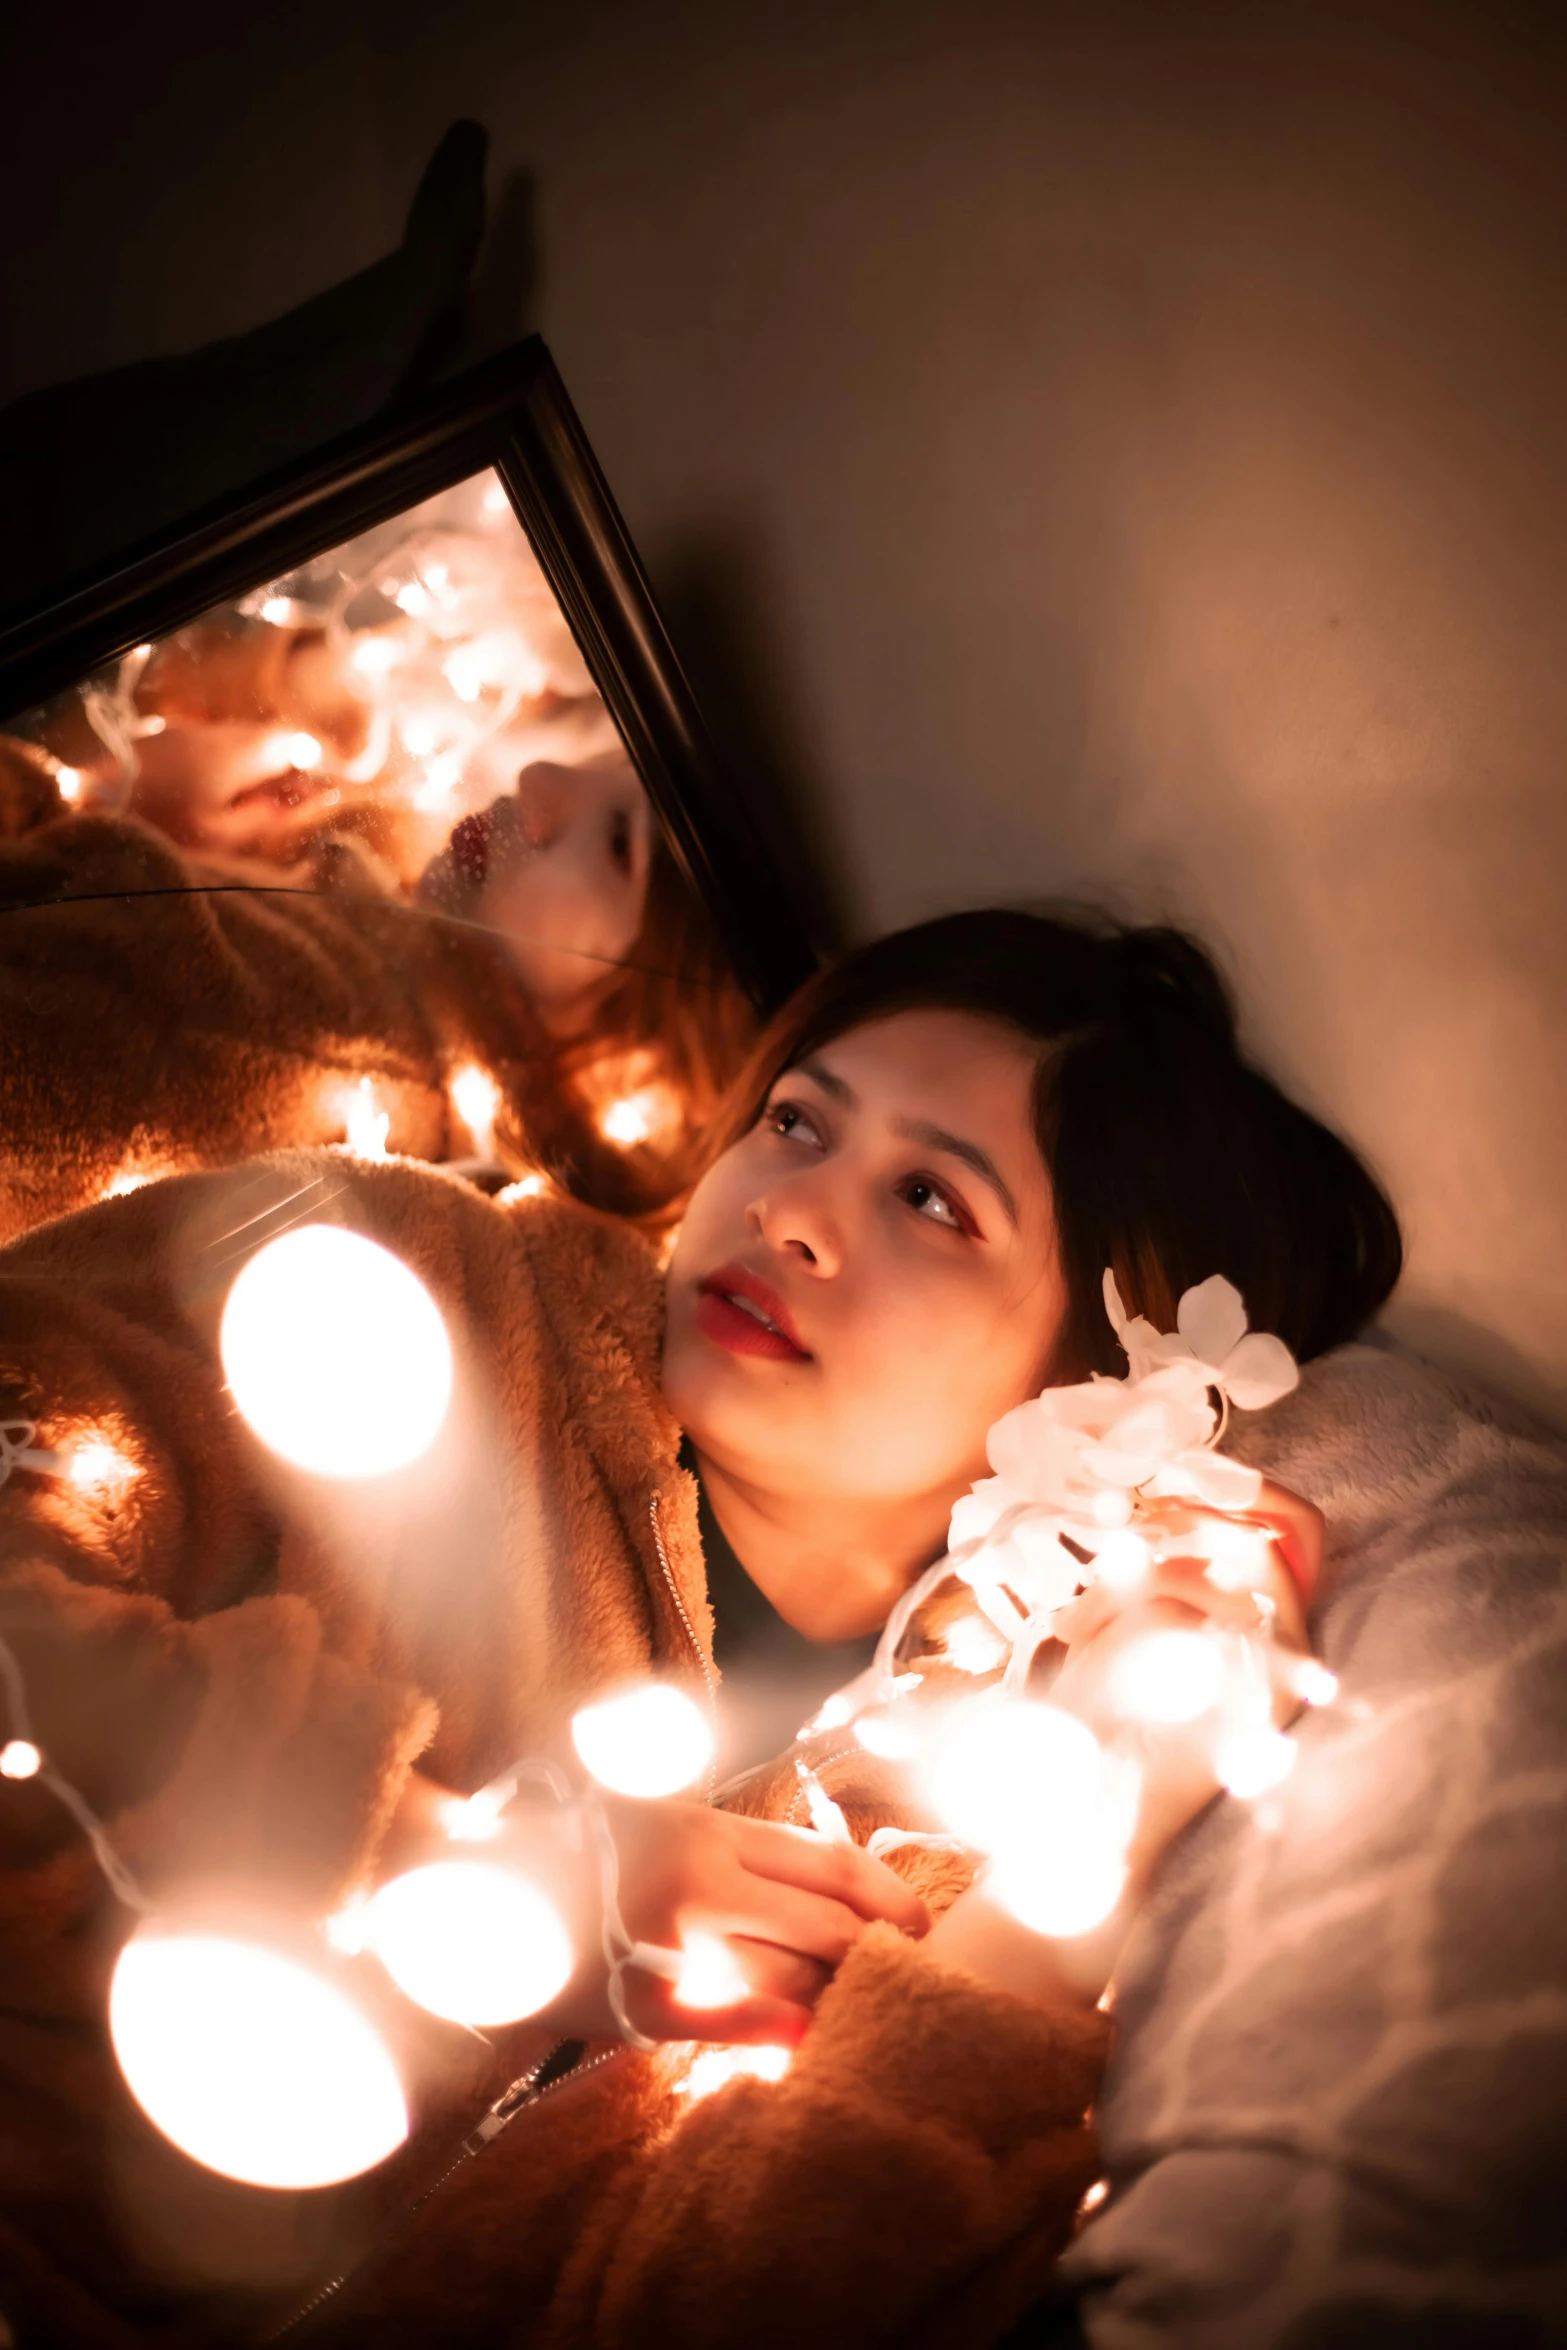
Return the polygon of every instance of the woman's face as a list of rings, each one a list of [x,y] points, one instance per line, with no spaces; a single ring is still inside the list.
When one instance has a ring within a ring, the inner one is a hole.
[[[565,1035],[586,1019],[634,946],[643,919],[651,851],[650,813],[640,781],[622,753],[569,768],[544,760],[524,768],[513,794],[487,811],[486,876],[477,909],[478,919],[505,934],[529,994],[547,1025]]]
[[[1049,1186],[1032,1129],[1031,1091],[1038,1050],[1004,1025],[964,1013],[913,1011],[853,1029],[779,1080],[757,1125],[714,1166],[694,1193],[669,1270],[664,1395],[703,1458],[759,1495],[905,1508],[928,1496],[938,1540],[942,1511],[985,1469],[984,1436],[996,1418],[1038,1389],[1064,1309]]]

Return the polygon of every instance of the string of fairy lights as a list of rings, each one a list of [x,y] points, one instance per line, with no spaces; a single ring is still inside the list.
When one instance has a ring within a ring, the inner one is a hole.
[[[1126,1378],[1050,1390],[999,1421],[988,1442],[992,1470],[954,1511],[949,1551],[897,1603],[869,1667],[804,1726],[802,1743],[832,1732],[901,1765],[936,1826],[878,1831],[873,1853],[904,1842],[954,1844],[976,1855],[993,1898],[1039,1934],[1073,1938],[1111,1916],[1125,1891],[1150,1735],[1182,1723],[1206,1739],[1219,1783],[1244,1800],[1278,1787],[1296,1758],[1279,1712],[1334,1700],[1333,1675],[1276,1639],[1264,1565],[1273,1532],[1256,1518],[1261,1477],[1215,1449],[1231,1408],[1262,1409],[1297,1383],[1296,1365],[1278,1340],[1248,1330],[1239,1294],[1217,1277],[1186,1293],[1172,1334],[1127,1315],[1107,1274],[1106,1305],[1130,1364]],[[692,2018],[743,2002],[747,1984],[722,1938],[689,1934],[676,1949],[636,1939],[621,1916],[619,1849],[601,1791],[643,1800],[689,1791],[710,1767],[714,1741],[704,1712],[682,1689],[654,1680],[610,1690],[574,1715],[570,1737],[582,1778],[535,1756],[443,1808],[445,1847],[309,1925],[233,1914],[188,1892],[171,1908],[151,1901],[36,1732],[17,1655],[0,1640],[0,1778],[37,1781],[72,1813],[115,1895],[137,1919],[112,1972],[107,2023],[124,2081],[151,2121],[190,2157],[227,2176],[268,2187],[326,2186],[383,2162],[409,2134],[409,2101],[385,1987],[428,2014],[477,2031],[525,2020],[557,2000],[583,1959],[552,1890],[540,1839],[594,1871],[610,2012],[629,2046],[653,2048],[630,2012],[635,1975],[661,1978]],[[262,1243],[229,1285],[218,1346],[233,1404],[261,1442],[298,1472],[349,1486],[408,1470],[436,1445],[453,1407],[454,1353],[440,1308],[414,1270],[381,1244],[335,1224],[301,1223]],[[1037,1652],[1088,1585],[1124,1603],[1169,1559],[1199,1559],[1217,1589],[1254,1600],[1253,1623],[1151,1624],[1116,1658],[1109,1724],[1096,1727],[1030,1687]],[[88,1504],[141,1473],[132,1455],[94,1430],[48,1445],[34,1421],[0,1423],[0,1486],[17,1474],[57,1480]],[[689,2094],[704,2094],[736,2069],[777,2079],[785,2052],[709,2050],[689,2068]],[[796,1783],[815,1832],[845,1840],[846,1819],[805,1756],[795,1757]],[[907,1652],[927,1603],[948,1584],[968,1603],[912,1662]]]

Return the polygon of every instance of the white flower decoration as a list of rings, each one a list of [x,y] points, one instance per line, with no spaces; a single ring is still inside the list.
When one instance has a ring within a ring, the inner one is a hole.
[[[1243,1300],[1231,1282],[1217,1274],[1185,1292],[1178,1304],[1176,1333],[1160,1334],[1145,1318],[1127,1316],[1112,1270],[1103,1275],[1106,1310],[1128,1359],[1132,1382],[1140,1382],[1163,1366],[1190,1365],[1202,1373],[1202,1385],[1221,1390],[1235,1409],[1253,1412],[1267,1407],[1298,1386],[1299,1370],[1287,1347],[1275,1335],[1249,1332]]]

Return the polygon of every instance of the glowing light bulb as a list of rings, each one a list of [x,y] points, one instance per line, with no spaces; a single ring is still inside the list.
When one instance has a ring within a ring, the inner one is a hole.
[[[853,1718],[854,1708],[852,1702],[840,1692],[830,1695],[806,1727],[806,1733],[813,1735],[830,1731],[844,1726]]]
[[[516,1871],[487,1861],[441,1860],[403,1873],[380,1888],[369,1902],[364,1938],[403,1993],[430,2013],[472,2027],[510,2023],[536,2013],[563,1989],[576,1963],[570,1937],[551,1903]]]
[[[685,1936],[675,1995],[680,2006],[700,2011],[736,2006],[750,1996],[750,1988],[724,1942],[716,1937],[695,1933]]]
[[[360,1079],[350,1095],[345,1120],[345,1145],[354,1156],[383,1162],[389,1155],[387,1147],[391,1114],[382,1110],[372,1081],[368,1076]]]
[[[259,616],[264,622],[276,626],[281,626],[287,623],[291,616],[292,606],[289,598],[279,595],[265,597],[259,608]]]
[[[631,1148],[645,1142],[653,1132],[653,1119],[646,1094],[621,1098],[607,1106],[600,1119],[600,1129],[605,1138],[620,1147]]]
[[[408,2136],[408,2110],[391,2056],[364,2014],[325,1976],[263,1945],[219,1934],[143,1930],[126,1945],[116,1966],[109,1997],[109,2023],[115,2053],[130,2090],[153,2124],[194,2160],[226,2176],[268,2188],[313,2188],[356,2176],[386,2158]]]
[[[1333,1703],[1338,1694],[1339,1686],[1337,1676],[1317,1659],[1308,1657],[1297,1660],[1290,1677],[1295,1691],[1308,1706],[1323,1706]]]
[[[1294,1741],[1272,1727],[1241,1726],[1228,1729],[1218,1741],[1214,1767],[1221,1784],[1237,1798],[1250,1799],[1279,1787],[1293,1769],[1299,1752]]]
[[[986,1888],[1018,1921],[1043,1936],[1071,1939],[1090,1931],[1112,1914],[1124,1891],[1128,1875],[1123,1852],[1111,1841],[1086,1830],[1081,1834],[1043,1840],[1035,1852],[1006,1852],[993,1863],[985,1878]]]
[[[1095,1579],[1107,1589],[1118,1594],[1134,1590],[1145,1581],[1149,1572],[1152,1554],[1147,1542],[1129,1527],[1111,1533],[1100,1546],[1094,1557]]]
[[[354,670],[367,679],[383,679],[402,657],[402,649],[392,637],[367,635],[359,639],[351,648],[348,658]]]
[[[319,768],[323,759],[323,748],[318,739],[308,732],[299,731],[282,735],[278,741],[278,753],[288,766],[306,772]]]
[[[1217,1644],[1200,1633],[1173,1629],[1151,1632],[1131,1645],[1116,1662],[1111,1677],[1112,1698],[1127,1717],[1172,1725],[1193,1721],[1212,1708],[1220,1694],[1224,1676],[1223,1659]]]
[[[80,1489],[90,1491],[118,1488],[134,1480],[140,1473],[138,1464],[111,1444],[95,1439],[74,1446],[69,1455],[67,1473],[72,1483]]]
[[[999,1668],[1006,1660],[1008,1650],[990,1626],[971,1617],[963,1617],[954,1622],[943,1634],[942,1662],[971,1675],[981,1675]]]
[[[709,1765],[713,1749],[709,1724],[696,1704],[682,1692],[665,1684],[647,1684],[578,1711],[572,1722],[572,1738],[579,1757],[595,1779],[616,1793],[649,1798],[671,1795],[692,1784]]]
[[[0,1777],[14,1781],[24,1781],[37,1775],[42,1767],[42,1753],[32,1741],[21,1738],[12,1738],[0,1748]]]
[[[814,1772],[804,1762],[796,1762],[797,1778],[805,1800],[812,1828],[828,1840],[843,1843],[853,1843],[853,1837],[841,1807],[829,1796]]]
[[[391,1252],[358,1234],[322,1225],[306,1225],[285,1233],[262,1247],[239,1272],[224,1308],[219,1337],[221,1360],[237,1407],[262,1443],[298,1467],[334,1479],[365,1479],[397,1471],[424,1455],[446,1419],[454,1379],[451,1348],[439,1310],[418,1277]]]
[[[153,1179],[150,1175],[132,1170],[124,1170],[115,1176],[105,1188],[101,1196],[105,1199],[126,1196],[148,1185]]]
[[[855,1737],[865,1750],[881,1759],[892,1761],[906,1761],[913,1757],[918,1743],[914,1725],[887,1709],[873,1709],[861,1715],[854,1725]]]
[[[1080,2201],[1078,2208],[1078,2214],[1084,2218],[1100,2207],[1107,2197],[1109,2190],[1109,2180],[1101,2177],[1087,2189]]]
[[[54,778],[60,798],[69,805],[75,803],[79,799],[83,786],[84,779],[79,769],[59,763],[54,770]]]
[[[548,1179],[541,1173],[535,1172],[522,1177],[496,1195],[498,1204],[504,1205],[516,1199],[543,1197],[548,1188]]]
[[[997,1700],[991,1692],[965,1702],[931,1752],[925,1771],[926,1785],[938,1817],[960,1840],[986,1851],[1035,1838],[1043,1806],[1055,1814],[1082,1811],[1099,1800],[1103,1776],[1101,1748],[1091,1729],[1059,1708],[1031,1700]]]
[[[1221,1519],[1205,1525],[1200,1539],[1207,1552],[1206,1578],[1218,1588],[1233,1591],[1248,1589],[1266,1576],[1271,1537],[1261,1529]]]
[[[694,2058],[681,2085],[681,2093],[693,2103],[713,2094],[736,2078],[750,2078],[776,2083],[784,2078],[792,2064],[792,2052],[785,2047],[763,2045],[707,2048]]]
[[[431,599],[426,589],[417,582],[408,582],[398,590],[393,600],[404,613],[417,618],[429,609]]]

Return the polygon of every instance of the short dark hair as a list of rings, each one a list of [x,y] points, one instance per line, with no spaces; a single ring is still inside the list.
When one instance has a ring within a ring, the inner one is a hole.
[[[1103,1272],[1112,1267],[1127,1307],[1169,1330],[1181,1292],[1215,1272],[1225,1274],[1244,1296],[1252,1328],[1276,1332],[1302,1361],[1355,1336],[1392,1291],[1402,1267],[1401,1231],[1387,1195],[1348,1145],[1288,1097],[1240,1052],[1232,996],[1208,952],[1174,927],[1126,927],[1098,917],[991,909],[949,915],[881,938],[824,967],[802,986],[765,1029],[738,1089],[728,1139],[753,1125],[778,1077],[847,1030],[905,1011],[946,1009],[1001,1021],[1041,1046],[1033,1104],[1037,1140],[1052,1185],[1068,1311],[1048,1376],[1052,1383],[1125,1369],[1102,1302]]]

